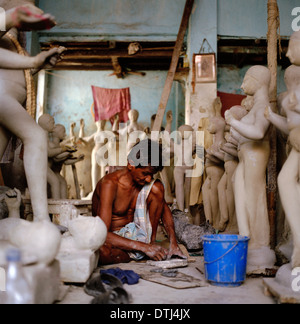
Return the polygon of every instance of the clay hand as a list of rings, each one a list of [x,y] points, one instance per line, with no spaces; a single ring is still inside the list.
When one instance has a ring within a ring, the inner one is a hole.
[[[267,107],[266,108],[264,114],[265,118],[268,120],[273,112],[272,111],[271,107],[269,106]]]
[[[187,258],[182,252],[180,248],[177,245],[173,247],[170,247],[167,258],[169,260],[173,257],[177,257],[181,259],[187,259]]]
[[[54,48],[53,48],[48,51],[43,52],[39,54],[35,57],[35,68],[38,69],[50,69],[54,67],[58,62],[61,58],[62,54],[66,49],[63,47],[56,47]]]
[[[225,119],[227,124],[230,125],[231,125],[232,121],[235,119],[231,113],[230,111],[226,111],[225,114]]]
[[[48,14],[44,14],[42,10],[31,4],[28,4],[15,8],[8,12],[12,21],[13,25],[20,30],[24,31],[39,30],[50,29],[56,25],[55,19],[52,15]]]
[[[15,209],[13,210],[19,210],[21,203],[21,192],[17,189],[12,189],[14,190],[9,190],[5,195],[5,201],[7,205],[9,210]]]
[[[161,261],[166,260],[168,255],[168,251],[162,247],[157,245],[149,245],[149,247],[145,252],[146,255],[151,259],[155,261]]]
[[[83,128],[85,127],[85,123],[84,119],[81,119],[80,122],[80,127]]]

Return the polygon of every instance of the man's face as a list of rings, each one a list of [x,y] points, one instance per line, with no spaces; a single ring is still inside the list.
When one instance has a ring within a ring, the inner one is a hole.
[[[155,174],[153,171],[154,170],[150,167],[145,167],[137,168],[133,166],[129,163],[128,168],[130,172],[134,182],[140,186],[144,186],[147,184],[152,182]]]

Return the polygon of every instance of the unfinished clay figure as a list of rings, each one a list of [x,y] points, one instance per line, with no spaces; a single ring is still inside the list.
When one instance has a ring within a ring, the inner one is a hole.
[[[46,188],[47,152],[47,141],[46,136],[42,129],[36,124],[23,107],[27,97],[25,76],[23,70],[14,70],[2,69],[0,72],[0,86],[1,98],[0,113],[1,117],[0,142],[0,157],[2,158],[8,145],[12,133],[20,138],[24,145],[24,164],[28,187],[30,191],[34,216],[34,220],[49,220]],[[41,54],[34,58],[28,58],[24,59],[18,52],[15,41],[18,37],[18,29],[10,29],[10,36],[4,35],[0,42],[0,48],[8,50],[9,54],[5,56],[12,64],[2,67],[11,68],[15,68],[19,66],[26,69],[34,69],[38,70],[47,66],[48,62],[53,67],[56,63],[59,56],[62,52],[62,49],[56,48]],[[30,1],[12,2],[14,1],[0,1],[0,6],[6,10],[12,9],[13,5],[18,4],[24,5],[30,3]],[[35,14],[29,14],[26,19],[30,16]],[[24,16],[20,15],[22,20]],[[13,26],[19,26],[18,23]]]
[[[291,263],[293,269],[300,267],[300,220],[299,213],[300,209],[299,196],[299,176],[300,146],[299,138],[300,130],[300,57],[299,53],[300,45],[300,32],[296,32],[292,36],[289,43],[288,56],[293,65],[287,69],[285,76],[285,80],[288,90],[282,102],[283,112],[287,117],[274,114],[269,107],[265,113],[272,123],[287,135],[289,135],[289,139],[292,149],[278,177],[278,183],[281,201],[289,224],[293,235],[294,248]]]
[[[129,134],[135,131],[141,131],[144,129],[138,124],[139,112],[136,110],[132,110],[130,111],[129,111],[128,115],[130,123],[129,123],[127,131],[128,131],[128,135]]]
[[[238,157],[238,143],[234,144],[231,137],[230,133],[225,133],[225,137],[226,143],[220,146],[220,150],[224,152],[224,164],[225,172],[218,186],[219,196],[220,209],[221,217],[219,227],[220,231],[225,231],[231,234],[238,234],[237,218],[236,217],[235,206],[234,191],[233,184],[235,171],[237,167],[239,162]],[[241,106],[235,106],[230,109],[231,113],[235,116],[237,120],[240,120],[247,115],[248,111]]]
[[[239,164],[236,170],[235,179],[235,192],[236,210],[240,235],[246,236],[250,237],[248,269],[252,268],[255,271],[263,271],[267,268],[273,267],[275,260],[275,253],[270,248],[270,228],[268,215],[266,191],[266,171],[270,155],[269,130],[270,123],[264,116],[265,109],[269,104],[269,87],[271,76],[270,71],[266,68],[262,66],[254,66],[247,71],[242,87],[246,95],[254,95],[254,104],[250,112],[240,121],[234,118],[233,114],[226,112],[226,121],[236,132],[242,136],[239,141],[240,148],[239,155]]]
[[[209,223],[217,229],[219,229],[220,217],[220,210],[219,197],[218,186],[224,174],[224,153],[220,151],[220,147],[225,143],[224,134],[226,124],[224,119],[221,117],[210,117],[209,122],[207,129],[209,133],[213,135],[213,144],[207,151],[205,169],[207,177],[203,186],[203,191],[204,207],[206,219]]]
[[[91,198],[98,182],[105,174],[105,169],[104,167],[100,167],[97,162],[97,153],[100,148],[104,145],[104,140],[102,140],[102,136],[101,136],[105,130],[106,121],[97,121],[96,124],[97,130],[95,133],[88,137],[82,137],[84,133],[84,121],[82,118],[81,123],[81,130],[79,136],[79,140],[85,145],[87,145],[93,143],[95,144],[94,148],[93,148],[91,161],[92,167],[91,173],[92,181],[92,187],[93,191],[87,197]]]
[[[48,151],[48,165],[46,173],[47,177],[47,182],[49,183],[51,190],[51,199],[66,199],[67,192],[65,192],[66,188],[62,187],[61,180],[55,173],[52,169],[53,159],[58,156],[60,158],[68,158],[69,154],[66,147],[62,147],[57,141],[60,141],[56,135],[55,138],[55,143],[51,142],[49,137],[53,132],[55,128],[55,122],[53,117],[48,114],[43,114],[39,119],[38,124],[43,128],[48,139],[48,145],[47,143]],[[60,193],[62,188],[62,194]]]
[[[190,199],[191,181],[193,165],[193,155],[195,148],[195,144],[193,136],[194,135],[194,131],[192,127],[188,125],[184,125],[179,128],[178,132],[180,135],[180,145],[175,145],[174,154],[175,152],[175,162],[174,175],[175,183],[176,199],[180,210],[183,211],[190,208]]]

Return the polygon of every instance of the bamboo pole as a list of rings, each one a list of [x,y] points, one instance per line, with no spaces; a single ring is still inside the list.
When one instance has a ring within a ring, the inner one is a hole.
[[[191,13],[194,5],[194,0],[186,0],[186,3],[181,23],[176,43],[173,54],[171,63],[168,74],[163,91],[161,99],[156,118],[154,123],[153,130],[155,132],[160,132],[167,105],[171,91],[174,80],[175,75],[183,43]],[[155,134],[152,139],[157,140]]]
[[[270,94],[270,104],[273,111],[277,112],[277,65],[278,49],[278,34],[277,32],[280,26],[279,21],[279,12],[277,0],[268,0],[268,67],[271,73]],[[274,249],[276,245],[276,223],[277,219],[276,214],[277,188],[277,135],[275,126],[271,126],[271,138],[270,142],[271,148],[271,154],[268,167],[267,182],[267,189],[268,205],[271,235],[271,245]]]

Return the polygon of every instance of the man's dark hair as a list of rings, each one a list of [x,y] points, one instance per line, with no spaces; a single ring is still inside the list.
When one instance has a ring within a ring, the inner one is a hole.
[[[128,156],[129,163],[137,168],[141,168],[151,166],[155,174],[158,172],[162,171],[164,167],[163,162],[163,152],[162,145],[157,142],[148,139],[141,141],[134,146]]]

